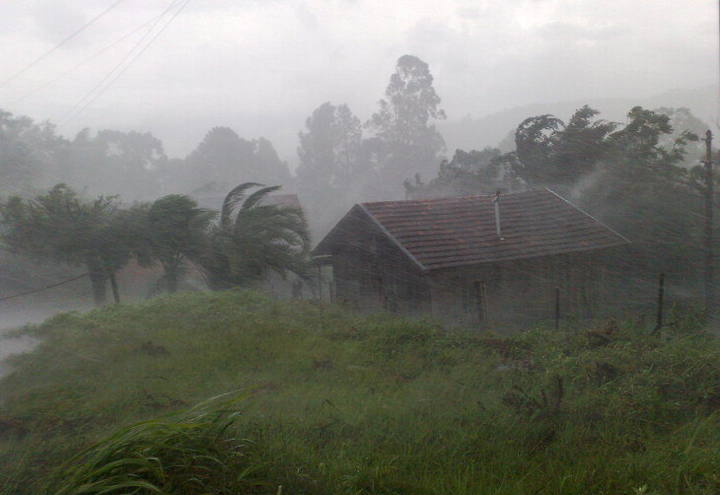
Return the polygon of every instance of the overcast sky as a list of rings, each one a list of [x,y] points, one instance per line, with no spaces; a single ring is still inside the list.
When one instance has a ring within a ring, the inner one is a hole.
[[[65,44],[24,73],[0,86],[0,108],[59,123],[62,133],[71,135],[82,127],[149,130],[162,139],[171,155],[183,155],[195,146],[211,126],[229,125],[247,139],[264,135],[274,142],[284,158],[293,161],[297,133],[312,110],[324,101],[346,102],[363,121],[370,116],[383,92],[398,57],[409,52],[428,62],[449,120],[467,115],[480,116],[509,107],[539,102],[612,97],[637,97],[678,88],[691,88],[716,84],[718,77],[718,2],[713,0],[262,0],[191,0],[158,37],[115,81],[112,70],[133,57],[131,50],[139,41],[138,50],[171,18],[172,10],[146,35],[153,22],[169,5],[182,5],[180,0],[124,0],[81,34]],[[0,2],[0,80],[5,81],[118,0],[4,0]],[[104,80],[113,83],[105,90],[91,93]],[[111,44],[111,48],[79,66],[81,62]]]

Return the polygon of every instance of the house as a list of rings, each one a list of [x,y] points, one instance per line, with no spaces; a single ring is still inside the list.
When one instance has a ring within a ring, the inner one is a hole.
[[[374,202],[355,205],[313,250],[314,258],[331,272],[334,283],[332,294],[335,299],[366,310],[381,309],[403,313],[430,313],[443,319],[465,324],[549,318],[553,316],[558,288],[563,313],[590,316],[603,296],[604,265],[602,253],[629,243],[624,237],[550,190],[545,189],[513,193],[436,199]]]

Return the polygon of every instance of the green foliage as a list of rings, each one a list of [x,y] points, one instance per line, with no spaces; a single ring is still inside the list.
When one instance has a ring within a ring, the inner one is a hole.
[[[47,492],[57,495],[74,494],[123,494],[133,492],[167,494],[220,493],[242,493],[256,488],[248,476],[252,471],[248,465],[247,451],[248,441],[228,437],[227,432],[235,420],[238,397],[220,396],[204,402],[186,411],[135,424],[121,430],[70,459],[50,483]]]
[[[237,285],[248,285],[261,279],[271,270],[284,276],[288,271],[303,276],[305,272],[309,238],[304,217],[300,209],[284,206],[267,204],[267,196],[272,192],[278,190],[280,186],[265,187],[256,183],[243,183],[231,190],[226,196],[220,213],[219,222],[210,228],[207,251],[200,261],[211,288],[225,288]],[[252,188],[259,188],[251,194],[247,194]]]
[[[573,114],[567,124],[551,115],[544,115],[528,118],[519,125],[515,133],[516,154],[518,161],[515,172],[530,185],[568,186],[573,184],[583,176],[593,171],[596,165],[605,158],[609,148],[608,137],[617,126],[613,123],[594,119],[600,112],[585,105]]]
[[[168,183],[178,191],[212,193],[224,192],[228,184],[234,184],[244,179],[250,178],[260,181],[287,185],[291,179],[287,164],[280,160],[272,144],[265,138],[251,140],[243,139],[233,130],[227,127],[213,127],[193,151],[180,163],[166,171]]]
[[[0,206],[0,212],[5,229],[3,238],[7,246],[18,253],[44,258],[71,265],[86,267],[92,284],[96,304],[104,303],[106,280],[127,263],[133,251],[139,249],[141,232],[136,229],[138,219],[134,210],[123,211],[119,209],[116,198],[100,196],[94,200],[84,200],[65,184],[58,184],[48,192],[28,201],[16,196]]]
[[[276,302],[251,292],[227,291],[161,297],[137,306],[116,305],[82,315],[65,314],[25,331],[44,340],[33,353],[13,359],[15,371],[0,382],[0,467],[7,478],[6,493],[37,493],[52,478],[52,492],[77,493],[83,483],[97,483],[88,494],[131,480],[147,482],[166,493],[277,493],[281,485],[283,493],[422,493],[433,494],[602,493],[713,494],[720,490],[718,450],[720,446],[720,341],[694,328],[691,317],[676,320],[676,325],[657,336],[634,324],[593,324],[560,332],[538,328],[506,339],[470,331],[446,331],[431,322],[405,320],[387,315],[365,317],[310,302]],[[231,390],[247,390],[246,399],[231,406],[217,402],[184,412],[191,404]]]
[[[385,92],[386,99],[380,99],[378,111],[372,115],[366,126],[375,133],[375,152],[380,183],[372,185],[388,194],[395,191],[387,189],[389,185],[397,187],[408,177],[417,173],[426,174],[432,172],[440,154],[445,148],[445,141],[432,123],[434,120],[445,119],[445,112],[440,107],[441,100],[432,85],[433,81],[428,65],[417,57],[410,55],[404,55],[398,59],[395,72],[391,76],[390,81]]]
[[[186,260],[198,262],[207,246],[207,233],[209,225],[216,213],[198,208],[196,202],[188,196],[173,194],[157,199],[149,208],[147,212],[147,233],[150,243],[150,251],[152,258],[160,262],[165,272],[164,278],[169,292],[175,292],[185,267]]]
[[[480,151],[474,150],[467,152],[458,149],[450,162],[442,161],[438,176],[426,184],[422,183],[421,179],[418,175],[414,184],[406,179],[405,184],[406,195],[415,198],[449,197],[457,195],[490,194],[500,190],[507,192],[524,189],[526,184],[517,177],[514,170],[516,158],[514,154],[503,154],[496,148],[486,148]]]
[[[47,122],[39,124],[24,116],[14,116],[10,113],[0,110],[0,194],[27,194],[58,172],[57,162],[60,158],[67,145],[66,141],[56,134],[55,126]]]
[[[318,228],[327,231],[335,219],[336,210],[345,210],[358,200],[361,187],[373,178],[372,170],[363,158],[362,126],[360,121],[345,104],[335,106],[328,102],[319,106],[305,122],[306,130],[299,133],[299,143],[298,150],[299,164],[297,168],[298,187],[304,204],[309,207],[309,218]]]
[[[686,144],[698,138],[694,134],[681,132],[669,148],[661,145],[673,132],[669,116],[635,106],[628,114],[629,124],[608,136],[609,149],[601,165],[589,179],[577,186],[580,204],[625,235],[633,242],[628,255],[634,262],[625,273],[638,272],[652,273],[663,272],[677,279],[684,279],[687,286],[691,286],[699,277],[702,265],[702,198],[689,187],[689,170],[681,166],[684,160]]]

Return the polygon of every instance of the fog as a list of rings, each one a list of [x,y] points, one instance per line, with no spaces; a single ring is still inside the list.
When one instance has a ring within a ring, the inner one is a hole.
[[[534,493],[719,494],[720,408],[720,293],[717,268],[720,224],[720,17],[719,2],[663,0],[384,0],[28,0],[0,5],[0,495],[135,493],[437,494]]]
[[[612,2],[541,0],[507,2],[335,1],[218,2],[178,0],[155,4],[133,0],[79,2],[41,0],[0,4],[0,60],[4,69],[0,82],[0,102],[8,142],[0,196],[32,197],[64,182],[82,198],[117,195],[118,206],[153,201],[166,194],[188,194],[203,208],[219,210],[226,192],[242,181],[282,186],[282,193],[297,193],[315,245],[355,202],[518,190],[549,185],[602,217],[632,229],[630,213],[612,209],[601,191],[623,179],[609,176],[606,163],[619,157],[573,155],[594,164],[575,177],[531,176],[536,151],[554,160],[537,135],[531,151],[517,149],[519,125],[526,119],[552,113],[564,127],[585,104],[597,111],[583,126],[611,124],[597,143],[604,148],[624,135],[620,130],[646,118],[631,111],[635,106],[668,114],[672,132],[658,131],[658,141],[669,151],[685,129],[699,135],[718,121],[717,6],[705,1]],[[20,253],[21,262],[5,255],[5,291],[11,294],[41,287],[77,274],[83,262],[58,251],[41,270]],[[398,80],[420,74],[426,86],[417,96],[419,125],[397,117],[397,98],[414,90],[397,86]],[[124,268],[116,297],[145,298],[154,291],[152,270],[141,277]],[[689,181],[704,152],[698,141],[685,144],[673,163],[685,169]],[[48,310],[32,306],[32,312],[50,313],[58,300],[69,310],[76,295],[86,304],[89,294],[71,290],[47,296]],[[543,132],[553,137],[561,162],[565,136],[552,123]],[[477,174],[467,183],[448,177],[439,164],[446,159],[452,172]],[[411,127],[409,139],[397,138]]]
[[[282,159],[296,165],[297,133],[314,108],[324,102],[345,103],[364,121],[373,112],[398,57],[410,52],[430,65],[450,124],[469,115],[478,118],[511,108],[568,101],[592,102],[620,97],[637,102],[669,91],[702,88],[714,83],[717,75],[715,4],[703,0],[636,2],[621,0],[600,3],[590,0],[569,2],[556,0],[443,2],[419,1],[252,1],[230,2],[191,1],[145,51],[81,113],[72,110],[122,61],[145,32],[138,32],[78,68],[74,66],[159,15],[167,6],[181,7],[185,2],[146,2],[125,0],[81,33],[20,76],[0,86],[0,108],[58,124],[61,132],[70,137],[83,128],[149,131],[162,140],[169,155],[184,157],[212,126],[229,126],[246,139],[264,136],[274,143]],[[112,4],[105,1],[40,0],[23,2],[3,2],[0,6],[0,58],[4,75],[13,75]],[[716,117],[717,100],[705,103],[702,118]],[[44,89],[34,90],[71,69],[70,73]]]

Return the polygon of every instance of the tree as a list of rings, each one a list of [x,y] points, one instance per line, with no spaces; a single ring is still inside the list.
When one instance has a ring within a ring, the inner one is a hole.
[[[119,210],[116,198],[100,196],[94,200],[82,200],[74,191],[64,184],[58,184],[47,193],[28,201],[14,195],[1,206],[2,222],[5,229],[3,237],[8,247],[17,253],[37,256],[76,266],[84,265],[91,281],[95,303],[100,306],[106,300],[106,282],[110,280],[116,302],[120,299],[114,273],[126,264],[139,240],[127,226],[135,224],[130,213]]]
[[[515,155],[511,153],[503,154],[499,149],[488,147],[482,150],[472,150],[468,152],[457,149],[451,161],[443,161],[440,165],[438,176],[425,185],[418,176],[414,184],[410,181],[405,181],[406,195],[417,199],[422,198],[445,197],[493,193],[499,190],[506,192],[523,189],[525,183],[517,178],[514,171],[515,165],[514,160]]]
[[[175,183],[174,188],[190,193],[202,188],[207,195],[219,191],[227,191],[227,184],[235,184],[249,177],[262,181],[284,184],[289,184],[292,180],[286,163],[280,160],[271,142],[264,138],[248,140],[242,138],[233,130],[227,127],[215,127],[208,132],[202,141],[185,159],[180,172],[182,180]],[[177,172],[169,169],[169,175]]]
[[[307,132],[299,132],[300,144],[298,148],[298,154],[300,161],[297,172],[299,179],[304,183],[321,183],[323,187],[327,187],[335,189],[350,186],[349,182],[357,175],[358,155],[362,140],[362,130],[360,120],[354,116],[346,104],[335,106],[327,102],[319,106],[306,121]]]
[[[309,246],[309,238],[303,214],[299,209],[267,203],[267,196],[281,186],[266,187],[256,183],[243,183],[232,189],[224,199],[218,222],[210,227],[208,250],[200,261],[206,274],[210,288],[217,289],[238,285],[246,286],[261,279],[271,270],[283,275],[289,272],[304,276],[306,267],[305,260]],[[246,194],[253,189],[257,189],[250,194]]]
[[[304,205],[308,205],[313,221],[321,228],[326,226],[331,222],[335,211],[345,209],[358,198],[358,189],[367,179],[367,172],[361,165],[360,156],[362,144],[362,128],[360,120],[354,116],[346,104],[336,106],[326,102],[319,106],[306,121],[306,131],[299,133],[300,144],[298,148],[299,164],[297,170],[298,186]]]
[[[168,291],[172,293],[176,291],[187,261],[199,261],[206,244],[206,237],[209,224],[215,214],[197,207],[197,202],[185,195],[171,194],[158,199],[151,205],[147,212],[147,225],[151,256],[155,260],[159,261],[164,271],[164,279]]]
[[[568,188],[580,178],[593,170],[597,163],[605,157],[610,148],[606,140],[610,133],[617,127],[615,123],[593,119],[600,112],[585,105],[573,114],[567,124],[552,115],[548,114],[528,118],[519,125],[515,133],[515,138],[517,162],[515,171],[517,175],[532,186],[548,186]]]
[[[703,136],[707,130],[711,128],[707,123],[698,118],[687,108],[675,108],[661,107],[654,110],[655,113],[667,115],[670,119],[669,122],[673,129],[672,133],[661,136],[659,144],[664,147],[672,148],[678,138],[681,138],[684,134],[691,133],[697,136]],[[700,140],[692,142],[688,142],[685,148],[686,154],[683,162],[683,166],[688,167],[696,166],[705,156],[705,145]]]
[[[632,242],[622,259],[615,260],[616,264],[627,263],[626,273],[629,282],[631,274],[635,273],[639,279],[653,283],[658,272],[664,272],[672,279],[681,280],[686,284],[697,282],[702,264],[701,234],[703,217],[692,212],[702,212],[702,199],[689,188],[688,171],[683,165],[687,144],[698,138],[693,134],[674,130],[668,116],[636,106],[628,112],[628,124],[607,136],[605,141],[608,149],[593,175],[575,185],[577,197],[582,206],[630,238]],[[662,145],[676,131],[679,137],[673,140],[669,146]]]
[[[57,179],[74,187],[87,190],[93,193],[108,192],[112,194],[120,194],[133,200],[144,200],[155,196],[160,186],[158,172],[163,169],[167,159],[161,141],[151,134],[132,131],[126,132],[111,130],[103,130],[94,134],[88,129],[82,129],[66,147],[58,162]]]
[[[445,112],[439,106],[441,101],[432,84],[433,80],[428,65],[417,57],[410,55],[404,55],[398,59],[397,65],[385,92],[386,99],[379,100],[379,109],[366,124],[375,134],[382,146],[381,151],[380,169],[381,183],[375,186],[384,186],[387,191],[387,184],[394,185],[396,191],[404,179],[419,173],[424,174],[432,172],[445,148],[444,140],[431,121],[445,118]]]
[[[21,116],[14,116],[10,113],[0,110],[0,193],[10,194],[29,193],[33,188],[51,178],[58,172],[56,165],[59,157],[63,152],[68,143],[56,134],[54,126],[48,123],[36,124],[30,118]]]

